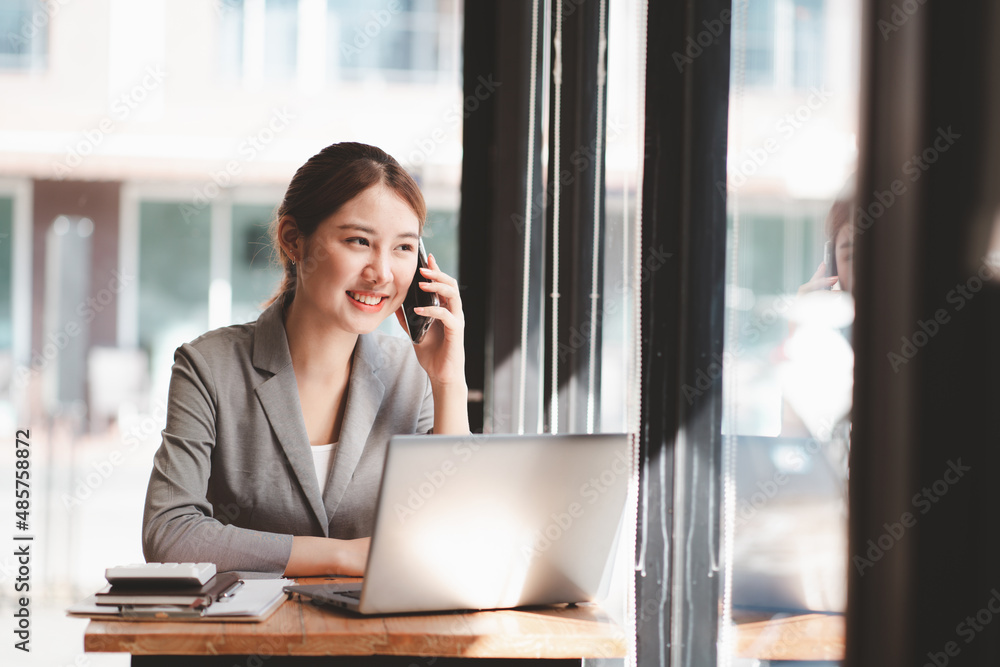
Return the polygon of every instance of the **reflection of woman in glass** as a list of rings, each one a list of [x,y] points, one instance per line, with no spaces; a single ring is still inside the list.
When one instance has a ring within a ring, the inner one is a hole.
[[[420,344],[373,332],[389,315],[397,314],[416,271],[418,243],[427,210],[417,185],[392,157],[369,145],[345,143],[329,146],[306,162],[292,178],[272,228],[273,243],[285,271],[281,289],[256,321],[209,332],[177,349],[171,380],[166,426],[150,479],[143,524],[143,550],[149,561],[214,562],[220,570],[266,571],[294,576],[334,573],[361,575],[366,559],[387,439],[398,433],[468,433],[462,309],[456,280],[442,272],[432,256],[419,287],[438,295],[442,306],[422,309],[437,321]]]
[[[810,280],[799,288],[798,295],[802,296],[812,291],[831,288],[839,283],[839,289],[848,292],[853,292],[853,264],[854,230],[851,220],[851,199],[838,199],[832,206],[825,223],[825,230],[831,252],[825,257]]]
[[[824,224],[827,240],[825,257],[809,281],[800,287],[789,325],[789,335],[782,347],[782,384],[783,388],[782,435],[803,437],[812,436],[827,442],[850,409],[853,368],[853,352],[848,338],[853,315],[853,263],[854,227],[851,219],[852,199],[844,196],[833,204]]]

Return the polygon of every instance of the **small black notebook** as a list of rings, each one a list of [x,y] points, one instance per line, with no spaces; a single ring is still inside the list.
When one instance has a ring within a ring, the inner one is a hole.
[[[201,586],[188,586],[180,587],[172,586],[162,587],[109,585],[96,594],[96,605],[175,605],[200,607],[208,606],[240,581],[238,572],[225,572],[214,576]]]

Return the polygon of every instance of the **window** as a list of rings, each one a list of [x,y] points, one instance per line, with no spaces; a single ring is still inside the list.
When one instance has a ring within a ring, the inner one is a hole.
[[[56,4],[46,4],[37,0],[10,0],[0,5],[0,35],[4,35],[0,42],[0,69],[25,70],[43,69],[46,65],[46,58],[48,35],[48,24],[51,18],[49,7]]]
[[[224,81],[241,80],[249,86],[258,86],[262,80],[272,84],[286,84],[297,81],[307,88],[340,81],[382,80],[399,82],[452,83],[459,64],[461,4],[458,0],[221,0],[218,7],[219,76]]]
[[[746,77],[747,86],[772,84],[773,78],[775,54],[773,20],[775,0],[747,0],[746,5],[745,57]],[[733,58],[739,55],[737,47],[737,37],[734,31],[734,39]]]
[[[454,276],[458,276],[458,213],[457,208],[447,208],[445,202],[438,202],[433,206],[429,204],[423,234],[428,252],[433,254],[444,272]]]
[[[139,344],[151,353],[154,365],[160,361],[157,356],[171,355],[176,346],[201,334],[208,328],[208,317],[210,272],[211,208],[196,209],[189,207],[184,210],[182,202],[142,201],[139,214]]]
[[[328,5],[329,27],[328,53],[330,74],[348,81],[377,76],[399,81],[434,80],[439,71],[448,72],[453,66],[449,59],[453,57],[447,50],[448,45],[447,36],[452,29],[451,24],[455,17],[451,12],[442,12],[437,0],[369,0],[360,2],[352,0],[330,0]]]
[[[234,323],[252,321],[259,315],[261,303],[273,294],[280,282],[282,273],[279,266],[273,258],[268,228],[274,212],[274,206],[243,204],[234,204],[232,208],[232,253],[231,258],[232,314],[231,318]]]
[[[822,84],[823,80],[823,50],[824,46],[823,31],[823,0],[794,0],[794,10],[793,83],[796,88],[806,88]]]
[[[220,0],[217,4],[219,20],[219,28],[217,41],[219,72],[220,79],[227,81],[239,81],[243,75],[244,21],[245,12],[243,0]]]
[[[723,540],[719,665],[739,660],[814,660],[820,653],[810,636],[832,639],[846,605],[847,539],[847,462],[854,363],[850,332],[853,319],[853,277],[847,265],[830,277],[825,247],[851,239],[850,211],[855,167],[859,78],[858,3],[829,4],[819,0],[751,0],[734,4],[728,160],[725,354],[716,368],[696,380],[707,385],[722,374],[723,494],[721,523]],[[807,614],[826,614],[824,622],[810,627]]]
[[[265,0],[264,73],[266,80],[276,82],[294,80],[297,64],[298,22],[298,0]]]
[[[799,286],[807,282],[822,259],[823,240],[822,231],[826,212],[820,206],[799,204],[796,210],[783,207],[746,212],[741,216],[738,247],[730,247],[730,267],[739,267],[739,276],[727,275],[729,317],[733,319],[734,341],[728,341],[738,353],[731,355],[740,370],[738,377],[740,384],[733,390],[740,396],[735,412],[724,413],[722,427],[724,433],[737,433],[745,435],[778,436],[782,431],[782,392],[779,374],[774,371],[778,363],[778,353],[788,333],[787,321]],[[729,236],[732,243],[735,233],[734,220],[729,218]]]
[[[824,0],[738,0],[734,5],[734,16],[739,16],[741,4],[744,9],[745,32],[740,20],[735,20],[733,26],[733,58],[745,58],[745,85],[752,87],[767,87],[807,89],[813,86],[820,86],[824,81],[824,59],[828,54],[824,33]],[[740,49],[741,39],[746,48]]]

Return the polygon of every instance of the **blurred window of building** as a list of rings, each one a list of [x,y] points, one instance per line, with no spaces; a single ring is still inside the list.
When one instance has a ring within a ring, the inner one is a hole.
[[[48,33],[48,24],[51,17],[49,6],[40,0],[4,0],[0,5],[0,33],[3,37],[0,41],[0,70],[37,70],[46,68]]]
[[[274,214],[275,206],[256,204],[234,204],[232,208],[232,253],[231,274],[232,296],[232,323],[240,323],[255,320],[261,311],[261,304],[274,293],[280,283],[282,271],[273,255],[268,228]]]
[[[794,0],[794,28],[793,85],[797,88],[803,89],[823,85],[823,51],[824,45],[823,22],[824,0]]]
[[[346,80],[360,80],[375,76],[395,81],[435,81],[439,71],[447,71],[453,67],[447,60],[443,44],[444,34],[450,27],[448,14],[440,12],[438,0],[328,0],[329,30],[328,54],[331,72],[339,72],[339,78]]]
[[[746,4],[745,21],[745,83],[749,86],[772,85],[773,79],[775,52],[773,24],[771,20],[776,0],[748,0]],[[738,49],[733,48],[733,58],[738,56]],[[733,30],[739,29],[737,24]]]
[[[788,332],[787,317],[799,286],[808,281],[821,260],[824,243],[823,224],[827,213],[822,204],[798,201],[780,206],[742,212],[736,260],[729,263],[730,268],[738,266],[739,276],[727,275],[727,303],[733,331],[737,332],[737,354],[726,355],[739,365],[739,399],[734,412],[723,413],[723,432],[760,436],[777,436],[782,430],[782,389],[779,374],[775,372],[782,360],[778,356]],[[730,244],[734,238],[734,224],[731,216],[729,222]],[[735,250],[730,246],[730,257]]]
[[[431,208],[429,205],[423,235],[428,252],[433,254],[443,270],[450,275],[457,276],[459,267],[458,248],[458,210],[451,208]]]
[[[461,2],[457,0],[219,0],[218,40],[220,78],[229,81],[241,80],[250,87],[258,87],[262,79],[270,84],[298,82],[308,88],[318,80],[327,82],[374,80],[405,83],[434,83],[451,80],[458,69],[460,57]]]
[[[824,0],[737,0],[745,9],[745,26],[735,25],[734,29],[745,30],[745,52],[733,49],[733,57],[745,56],[745,85],[749,86],[805,89],[823,84],[825,43],[824,26]]]
[[[218,5],[219,27],[217,39],[219,78],[224,81],[230,82],[239,81],[243,75],[244,25],[244,18],[245,12],[243,0],[219,0]]]
[[[139,211],[139,345],[155,354],[166,347],[171,352],[181,342],[192,339],[208,329],[211,241],[211,207],[197,209],[183,202],[141,201]]]
[[[298,33],[298,12],[299,0],[266,0],[265,5],[264,74],[267,81],[276,83],[294,81],[296,77]]]
[[[824,241],[822,230],[826,212],[821,207],[807,204],[802,204],[782,211],[745,212],[741,224],[741,259],[744,263],[745,286],[757,296],[777,297],[783,294],[795,293],[800,285],[808,281],[821,260]]]

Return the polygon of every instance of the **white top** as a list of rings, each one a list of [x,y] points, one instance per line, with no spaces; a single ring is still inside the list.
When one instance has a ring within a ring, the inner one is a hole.
[[[333,444],[310,446],[311,450],[318,483],[322,495],[326,485],[332,465],[333,456],[338,443],[331,443]]]

